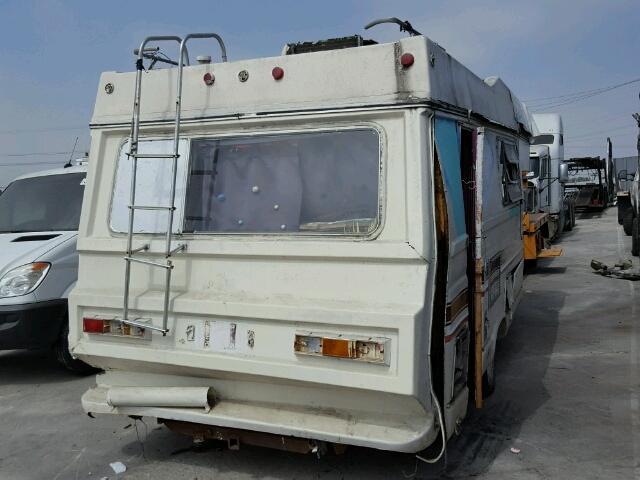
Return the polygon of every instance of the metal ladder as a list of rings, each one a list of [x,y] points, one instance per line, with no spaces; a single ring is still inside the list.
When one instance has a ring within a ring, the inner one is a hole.
[[[201,39],[212,38],[218,42],[222,55],[223,62],[227,61],[226,49],[221,37],[214,33],[196,33],[187,35],[184,39],[176,36],[152,36],[145,38],[140,47],[135,53],[137,54],[133,114],[128,156],[132,161],[132,168],[129,206],[129,216],[125,262],[125,270],[122,323],[161,332],[164,336],[169,332],[168,321],[171,281],[171,274],[174,267],[171,256],[186,249],[186,244],[182,243],[172,248],[176,182],[177,176],[177,164],[179,155],[181,112],[183,69],[185,63],[189,65],[187,43],[190,39],[197,38]],[[140,123],[140,107],[143,65],[143,59],[147,57],[149,49],[145,48],[148,42],[175,41],[180,44],[175,112],[173,144],[173,154],[138,154],[138,146]],[[165,277],[162,328],[149,323],[129,318],[129,308],[131,273],[131,263],[138,263],[164,269]],[[138,159],[171,159],[170,205],[139,205],[135,204]],[[134,221],[136,210],[167,211],[168,217],[165,238],[164,261],[155,261],[139,257],[135,255],[140,252],[159,253],[149,252],[150,242],[133,249]]]

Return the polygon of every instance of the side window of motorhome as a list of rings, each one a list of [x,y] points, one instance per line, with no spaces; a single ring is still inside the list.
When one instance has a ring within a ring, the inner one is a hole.
[[[500,161],[502,172],[502,192],[503,204],[507,205],[515,203],[522,199],[522,193],[519,164],[517,151],[515,146],[500,140],[499,144],[500,156]]]
[[[214,139],[193,139],[191,149],[191,155],[185,212],[185,232],[204,233],[265,233],[366,234],[374,230],[378,223],[380,152],[378,132],[372,128],[340,131],[265,135]]]

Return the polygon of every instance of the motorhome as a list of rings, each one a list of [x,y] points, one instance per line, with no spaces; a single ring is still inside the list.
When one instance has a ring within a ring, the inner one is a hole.
[[[496,341],[507,332],[522,292],[523,269],[520,165],[528,161],[531,128],[525,108],[499,78],[480,79],[427,37],[416,35],[381,45],[358,37],[288,46],[281,56],[227,62],[223,40],[215,34],[148,37],[137,50],[136,72],[106,72],[101,75],[91,126],[91,154],[78,243],[80,261],[78,282],[70,297],[70,342],[74,356],[105,370],[81,399],[86,413],[155,417],[172,429],[203,438],[226,439],[230,444],[255,443],[300,451],[315,451],[327,444],[355,445],[402,452],[418,452],[435,442],[442,447],[465,417],[470,397],[478,407],[494,387]],[[188,65],[188,47],[197,38],[212,38],[219,62]],[[179,45],[171,67],[151,69],[160,42]]]
[[[76,252],[76,241],[87,168],[84,164],[74,165],[67,167],[26,174],[12,181],[0,196],[0,350],[35,349],[54,349],[59,362],[69,370],[81,373],[94,371],[88,365],[74,358],[68,349],[67,297],[77,278],[78,256]]]

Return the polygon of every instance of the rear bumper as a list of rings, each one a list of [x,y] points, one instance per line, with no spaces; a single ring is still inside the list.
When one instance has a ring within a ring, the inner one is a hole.
[[[51,348],[59,338],[66,317],[64,313],[67,307],[67,300],[61,299],[20,305],[0,306],[0,350]]]
[[[346,444],[392,451],[414,453],[422,450],[432,443],[438,431],[434,426],[434,416],[429,412],[397,412],[367,411],[358,409],[366,407],[360,402],[353,402],[353,408],[336,408],[330,405],[308,406],[282,403],[276,400],[269,402],[226,398],[222,396],[209,411],[201,408],[147,407],[113,407],[108,403],[110,385],[100,384],[100,375],[97,386],[86,391],[82,398],[83,409],[90,414],[113,414],[143,416],[227,428],[238,429],[340,444]],[[282,384],[280,399],[295,396],[296,390]],[[370,392],[371,397],[377,397],[377,392]]]

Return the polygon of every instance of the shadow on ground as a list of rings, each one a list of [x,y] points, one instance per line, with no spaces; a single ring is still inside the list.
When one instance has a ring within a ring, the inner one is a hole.
[[[587,209],[581,210],[576,212],[576,219],[581,220],[598,219],[604,217],[606,214],[606,209],[592,208],[594,209]]]
[[[0,351],[0,385],[13,384],[34,384],[53,383],[69,381],[79,378],[77,376],[63,368],[57,361],[53,352],[45,350],[41,351],[15,350],[11,351]]]

